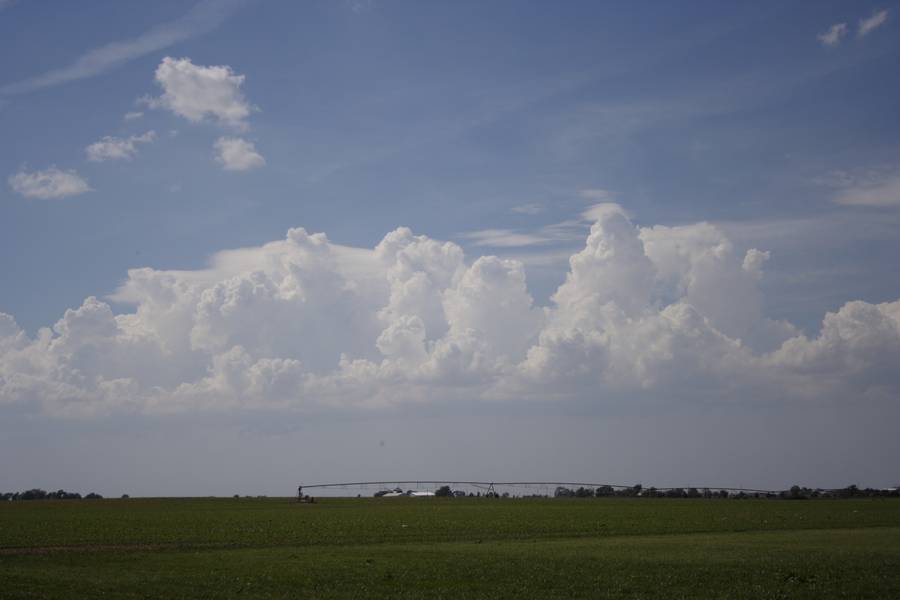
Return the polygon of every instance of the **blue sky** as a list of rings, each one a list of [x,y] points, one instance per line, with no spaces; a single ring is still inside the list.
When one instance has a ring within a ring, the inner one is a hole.
[[[111,293],[129,267],[196,268],[214,251],[272,240],[298,224],[349,245],[372,245],[400,223],[433,237],[467,242],[459,233],[488,228],[526,230],[569,219],[580,211],[579,189],[609,189],[640,223],[860,218],[852,240],[803,239],[808,246],[777,254],[771,266],[788,276],[821,260],[834,270],[825,289],[782,281],[774,293],[805,294],[809,313],[794,307],[784,314],[814,326],[825,311],[854,296],[879,302],[900,295],[900,282],[893,257],[897,239],[868,239],[866,221],[880,222],[885,211],[835,206],[833,190],[819,182],[833,173],[899,168],[896,68],[900,45],[892,21],[860,40],[851,34],[837,48],[824,47],[815,36],[836,21],[855,23],[884,4],[854,2],[734,7],[715,3],[651,3],[628,6],[594,2],[524,7],[521,3],[329,3],[236,2],[219,27],[86,78],[4,98],[0,171],[13,174],[20,166],[75,168],[94,190],[78,198],[47,202],[24,201],[7,186],[2,192],[4,309],[33,331],[88,295]],[[16,2],[0,14],[4,83],[14,83],[71,64],[78,55],[109,42],[127,40],[184,17],[185,3],[95,3],[79,6],[42,2]],[[260,110],[252,116],[252,137],[266,158],[266,168],[238,175],[217,169],[209,147],[216,127],[147,111],[141,120],[122,121],[140,96],[157,92],[152,73],[164,56],[189,57],[199,65],[228,65],[245,76],[244,93]],[[82,149],[104,135],[135,135],[153,129],[163,138],[128,164],[89,164]],[[526,204],[542,210],[534,215],[510,212]],[[865,271],[866,281],[854,281],[857,268]]]
[[[129,268],[218,281],[248,274],[235,264],[272,259],[264,244],[283,239],[290,227],[325,233],[337,250],[340,273],[370,271],[369,258],[347,258],[372,249],[396,227],[460,246],[467,268],[481,255],[520,261],[528,298],[552,322],[579,323],[552,316],[570,270],[569,257],[581,250],[598,214],[600,235],[620,241],[619,218],[646,244],[655,226],[660,249],[677,236],[728,240],[727,260],[753,276],[751,308],[735,300],[709,300],[733,279],[711,280],[704,299],[684,295],[723,334],[742,341],[768,366],[795,335],[824,343],[823,318],[853,301],[881,307],[900,299],[900,96],[897,2],[761,2],[736,6],[723,2],[565,3],[221,0],[75,3],[15,0],[0,3],[0,312],[11,316],[30,344],[39,344],[40,331],[94,295],[117,316],[150,311],[149,293],[130,286]],[[199,338],[192,333],[191,376],[134,380],[153,389],[199,381],[215,361],[230,349]],[[651,305],[660,311],[699,278],[700,261],[672,290],[663,292],[666,251],[647,248],[655,272]],[[226,97],[209,96],[162,73],[168,63],[198,76],[223,67]],[[641,293],[641,261],[594,272],[604,286]],[[276,344],[255,349],[235,332],[250,358],[310,361],[308,349]],[[792,324],[779,338],[752,338],[768,326],[715,321],[747,310],[767,322]],[[454,332],[453,293],[438,291],[447,320],[434,331],[427,311],[420,314],[428,344],[437,344],[444,327]],[[346,332],[348,357],[376,360],[395,351],[352,346],[363,333]],[[34,176],[70,177],[70,187],[49,198]],[[516,360],[551,334],[537,326]],[[326,326],[302,331],[309,346],[330,335]],[[515,345],[504,328],[486,342],[502,349]],[[362,274],[344,289],[382,289]],[[36,392],[9,401],[19,407],[47,399]],[[247,248],[246,258],[211,258],[223,250]],[[378,319],[403,311],[385,300]],[[864,382],[851,391],[880,399]],[[230,108],[247,111],[238,118],[222,117]],[[889,396],[897,381],[875,386]],[[298,284],[310,298],[316,281]],[[421,387],[398,395],[428,395]],[[717,234],[694,227],[710,222]],[[148,320],[139,331],[163,325]],[[481,317],[465,314],[472,328]]]

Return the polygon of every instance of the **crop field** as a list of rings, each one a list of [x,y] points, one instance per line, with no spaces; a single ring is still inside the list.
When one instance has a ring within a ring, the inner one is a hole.
[[[311,505],[288,499],[255,499],[149,499],[11,502],[0,504],[0,598],[255,598],[430,597],[463,598],[684,597],[761,598],[900,597],[900,501],[891,499],[785,501],[773,500],[399,498],[395,499],[322,499]]]

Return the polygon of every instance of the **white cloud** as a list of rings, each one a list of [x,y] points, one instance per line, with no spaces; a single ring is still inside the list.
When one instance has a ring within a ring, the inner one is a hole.
[[[543,226],[531,232],[525,232],[508,229],[488,229],[472,231],[459,234],[460,239],[469,240],[473,246],[497,248],[518,248],[551,245],[556,245],[574,242],[583,239],[587,225],[584,221],[570,220]]]
[[[214,146],[216,153],[216,160],[222,165],[225,170],[240,171],[245,171],[261,167],[265,165],[265,160],[262,155],[257,152],[254,143],[248,141],[241,138],[220,137],[215,141]]]
[[[507,229],[486,229],[463,233],[459,237],[472,241],[473,245],[477,246],[500,247],[520,247],[545,244],[553,240],[544,236],[528,233],[522,233]]]
[[[52,165],[47,169],[30,172],[22,170],[8,178],[8,183],[14,191],[27,198],[50,199],[57,199],[81,194],[92,190],[89,185],[75,170],[61,170]]]
[[[189,58],[175,59],[171,57],[165,57],[157,68],[155,75],[156,82],[164,89],[161,97],[144,99],[150,107],[162,107],[193,122],[198,122],[211,117],[222,124],[241,130],[248,128],[246,120],[254,109],[245,98],[241,90],[245,77],[234,73],[230,66],[205,66],[195,65]]]
[[[859,37],[863,37],[882,26],[887,21],[888,15],[888,10],[883,9],[874,11],[870,17],[864,18],[859,21],[857,33]]]
[[[124,115],[123,119],[127,121],[141,119],[144,115],[144,113],[140,111],[130,111]]]
[[[848,28],[847,24],[842,22],[832,25],[828,30],[817,35],[817,38],[823,45],[831,47],[837,46],[847,34]]]
[[[739,254],[719,227],[706,223],[674,227],[636,227],[618,205],[606,204],[592,212],[597,217],[582,248],[570,257],[567,275],[547,306],[536,306],[528,292],[522,263],[485,255],[469,263],[458,245],[417,236],[404,227],[391,232],[373,249],[342,246],[299,228],[264,246],[219,252],[206,269],[187,271],[132,270],[112,299],[134,310],[117,316],[105,302],[92,297],[31,338],[9,316],[0,314],[0,402],[57,415],[256,409],[284,411],[346,410],[418,403],[466,401],[573,401],[585,406],[622,402],[772,402],[799,399],[835,403],[870,398],[896,398],[900,392],[900,301],[882,304],[851,302],[825,317],[820,334],[805,337],[789,324],[765,318],[760,285],[769,253],[757,249]]]
[[[850,206],[895,207],[900,206],[900,172],[894,169],[877,168],[856,172],[837,171],[819,182],[836,190],[833,201],[838,204]]]
[[[125,64],[130,61],[150,53],[155,52],[179,42],[211,31],[217,27],[237,9],[244,4],[245,0],[202,0],[183,16],[177,20],[157,26],[131,40],[113,42],[89,51],[80,56],[69,66],[51,71],[25,80],[0,87],[0,95],[20,94],[98,75]]]
[[[892,207],[900,206],[900,176],[895,176],[874,184],[861,186],[847,189],[838,194],[835,200],[838,204],[850,205]]]
[[[101,162],[111,160],[130,160],[137,154],[137,145],[154,142],[157,137],[155,131],[150,130],[143,134],[124,138],[118,138],[109,136],[105,136],[100,140],[87,146],[85,150],[88,160],[95,162]]]
[[[745,255],[742,264],[743,270],[758,279],[762,278],[763,272],[763,264],[771,258],[771,253],[768,251],[761,251],[752,247]]]

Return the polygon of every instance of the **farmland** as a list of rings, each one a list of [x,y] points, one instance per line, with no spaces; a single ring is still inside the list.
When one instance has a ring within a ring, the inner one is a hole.
[[[313,504],[300,504],[290,499],[150,499],[12,502],[0,504],[0,598],[79,597],[238,597],[242,598],[335,597],[697,597],[900,597],[900,501],[893,499],[791,501],[769,500],[404,498],[392,499],[323,499]]]

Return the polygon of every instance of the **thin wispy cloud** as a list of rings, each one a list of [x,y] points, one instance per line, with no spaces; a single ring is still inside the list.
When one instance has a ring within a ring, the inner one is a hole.
[[[80,56],[70,65],[0,87],[0,95],[11,95],[25,93],[99,75],[149,53],[161,50],[179,42],[207,33],[218,27],[232,14],[248,0],[202,0],[183,16],[177,20],[154,27],[134,39],[113,42],[88,51]]]
[[[519,205],[512,208],[511,212],[519,214],[535,215],[543,211],[544,207],[538,203],[529,203],[527,204]]]
[[[838,192],[834,197],[834,202],[845,206],[890,207],[900,207],[900,171],[886,172],[882,170],[859,175],[842,174]]]
[[[582,240],[593,216],[601,213],[593,209],[602,205],[596,205],[583,212],[578,218],[545,225],[531,231],[500,228],[476,230],[459,234],[459,238],[469,241],[472,246],[496,248],[521,248],[550,245],[556,246],[569,244]]]
[[[501,248],[522,247],[547,244],[554,240],[549,237],[534,233],[524,233],[509,229],[486,229],[463,233],[458,237],[471,241],[472,245],[479,246]]]
[[[373,9],[374,5],[374,0],[346,0],[346,4],[353,12],[358,14],[366,12]]]
[[[875,11],[871,16],[860,20],[858,25],[857,34],[860,37],[864,37],[880,27],[888,20],[888,10],[884,9]]]
[[[817,35],[817,39],[825,46],[832,47],[838,46],[848,33],[848,28],[847,24],[842,22],[834,24],[827,30]]]
[[[614,200],[615,196],[614,192],[605,189],[593,188],[586,189],[582,189],[578,191],[578,196],[583,199],[595,202],[609,202]]]
[[[107,136],[96,142],[91,144],[85,148],[86,155],[89,161],[96,162],[102,162],[112,160],[131,160],[137,153],[137,145],[151,143],[157,139],[156,131],[150,130],[143,134],[122,138]]]

